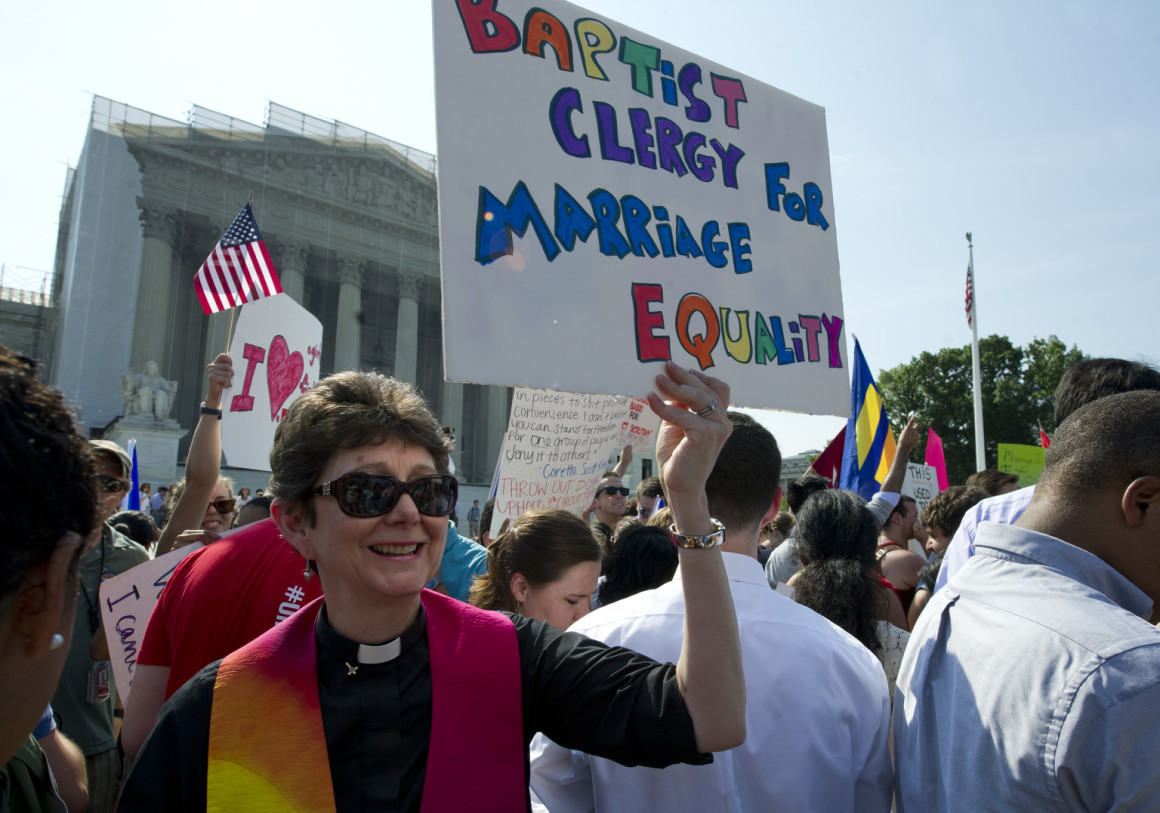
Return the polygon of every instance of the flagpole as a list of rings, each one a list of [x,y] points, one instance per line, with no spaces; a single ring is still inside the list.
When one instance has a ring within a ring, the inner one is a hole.
[[[227,337],[226,346],[224,352],[228,354],[231,341],[232,341],[232,332],[234,325],[235,314],[238,308],[230,308],[230,321],[227,333]]]
[[[973,399],[975,426],[976,468],[980,471],[986,468],[985,457],[984,432],[981,387],[981,370],[978,338],[977,295],[973,278],[973,251],[972,232],[966,232],[966,238],[968,242],[969,256],[968,274],[971,282],[971,311],[973,386]]]

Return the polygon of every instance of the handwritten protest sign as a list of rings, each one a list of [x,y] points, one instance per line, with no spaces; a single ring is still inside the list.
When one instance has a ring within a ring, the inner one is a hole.
[[[664,42],[559,0],[439,1],[434,14],[445,372],[449,380],[601,393],[645,393],[666,358],[726,379],[737,405],[839,415],[849,412],[849,381],[843,338],[844,320],[824,109]],[[477,319],[480,298],[488,301],[488,320]]]
[[[660,425],[660,418],[652,411],[647,402],[641,399],[627,399],[627,414],[621,424],[621,428],[616,447],[621,448],[631,444],[634,454],[652,456],[655,446],[655,437]]]
[[[906,472],[901,490],[901,493],[914,499],[918,510],[922,510],[940,491],[938,483],[937,469],[931,465],[908,463]]]
[[[1003,472],[1018,475],[1020,488],[1037,483],[1045,463],[1045,449],[1039,446],[1032,445],[999,443],[998,448],[998,469]]]
[[[165,555],[145,562],[113,578],[101,583],[99,592],[101,611],[115,683],[123,705],[128,702],[137,655],[150,617],[162,590],[178,563],[189,554],[202,547],[199,542],[172,551]]]
[[[234,386],[224,394],[222,432],[222,449],[227,463],[233,467],[268,471],[270,449],[277,424],[294,401],[318,382],[322,341],[322,323],[287,295],[282,294],[242,305],[230,350],[235,369]]]
[[[624,398],[517,388],[514,393],[508,428],[504,436],[495,491],[496,499],[490,533],[495,537],[504,519],[513,519],[525,511],[536,508],[561,508],[581,516],[590,506],[598,483],[618,442],[627,404]]]

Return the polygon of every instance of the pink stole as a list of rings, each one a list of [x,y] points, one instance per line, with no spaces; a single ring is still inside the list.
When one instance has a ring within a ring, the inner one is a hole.
[[[319,699],[314,623],[323,599],[318,599],[222,661],[215,683],[211,714],[207,778],[207,811],[334,813],[335,807]],[[424,813],[459,810],[508,812],[527,809],[520,659],[514,625],[506,616],[478,609],[425,589],[420,597],[425,611],[431,664],[432,698],[431,736],[421,808]]]

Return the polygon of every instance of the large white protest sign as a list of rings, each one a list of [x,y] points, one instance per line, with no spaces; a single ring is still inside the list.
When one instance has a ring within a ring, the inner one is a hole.
[[[199,543],[194,543],[145,562],[115,577],[101,583],[99,591],[101,611],[114,679],[123,706],[128,702],[138,651],[142,643],[149,618],[168,579],[181,560],[203,546]]]
[[[912,497],[916,502],[918,510],[922,510],[939,492],[937,472],[934,466],[912,463],[908,463],[906,472],[901,490],[902,494]]]
[[[225,392],[223,405],[222,448],[226,462],[233,467],[268,471],[270,450],[276,426],[292,403],[319,380],[322,328],[321,322],[285,293],[243,305],[229,350],[234,361],[235,375],[233,387]]]
[[[849,380],[843,338],[844,320],[824,109],[647,35],[560,0],[435,1],[434,15],[445,368],[447,379],[595,393],[647,393],[666,358],[728,380],[737,405],[839,415],[849,412]],[[479,301],[486,299],[487,319],[479,320]]]
[[[618,442],[627,404],[624,398],[517,388],[514,393],[508,428],[505,435],[495,482],[495,504],[490,532],[494,538],[502,522],[535,508],[559,508],[581,515],[589,508],[599,481]]]

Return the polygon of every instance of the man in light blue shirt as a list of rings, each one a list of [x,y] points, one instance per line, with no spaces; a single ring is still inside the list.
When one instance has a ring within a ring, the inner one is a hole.
[[[1082,361],[1074,365],[1063,374],[1054,394],[1054,419],[1057,427],[1077,409],[1099,398],[1119,393],[1142,390],[1160,390],[1160,372],[1145,364],[1112,358],[1096,358]],[[936,591],[941,590],[949,580],[975,554],[975,534],[979,522],[989,521],[1012,524],[1019,518],[1031,502],[1034,486],[985,500],[979,504],[966,515],[947,549],[935,586]]]
[[[898,811],[1160,810],[1160,772],[1155,769],[1155,749],[1160,740],[1160,631],[1151,624],[1160,592],[1160,392],[1130,392],[1099,399],[1078,410],[1060,426],[1030,505],[1013,526],[982,522],[975,540],[976,554],[930,603],[914,629],[898,678],[894,709],[894,747]]]
[[[960,570],[975,553],[975,539],[978,527],[981,522],[992,522],[1004,524],[1013,524],[1023,513],[1031,502],[1036,487],[1030,486],[1016,491],[982,500],[965,514],[961,523],[944,555],[935,586],[936,591],[940,590],[952,575]]]

